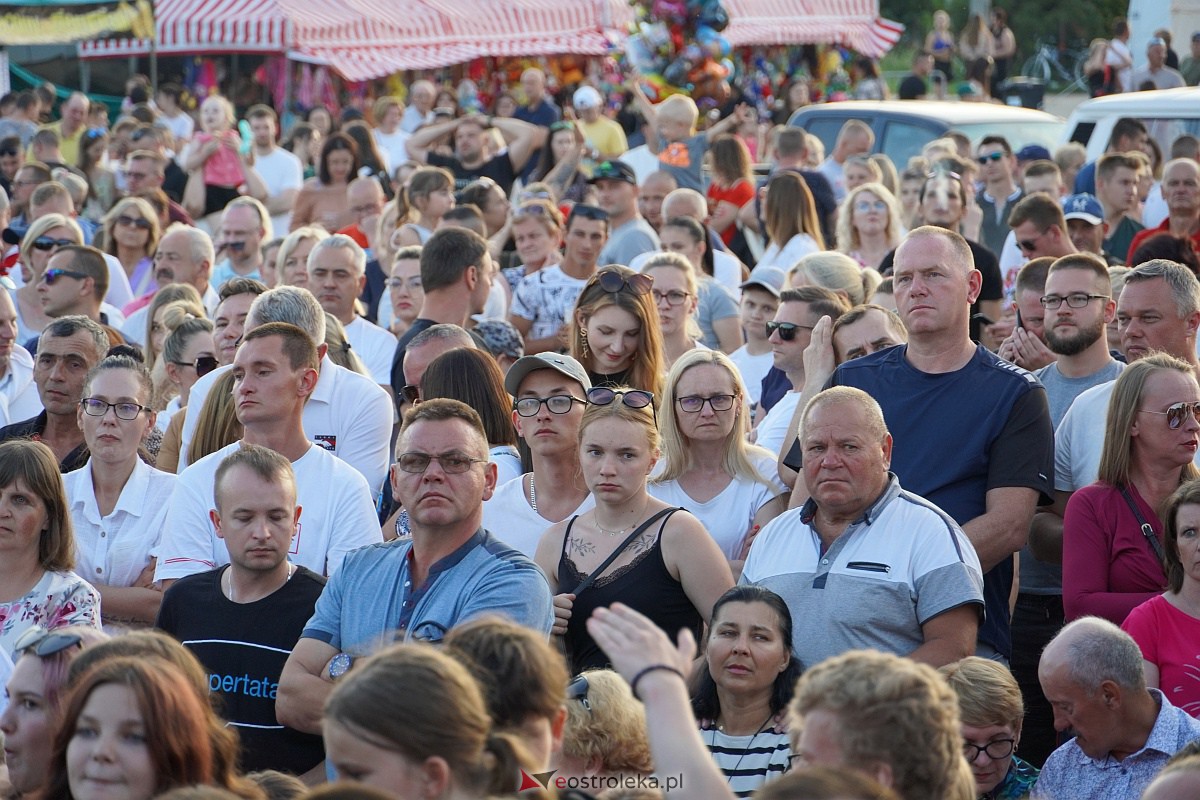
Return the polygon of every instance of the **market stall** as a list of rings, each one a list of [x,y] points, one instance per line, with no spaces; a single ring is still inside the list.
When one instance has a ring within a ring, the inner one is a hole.
[[[733,46],[821,44],[837,44],[874,58],[880,57],[896,44],[904,30],[903,24],[879,18],[878,0],[723,0],[729,12],[730,22],[723,34]]]

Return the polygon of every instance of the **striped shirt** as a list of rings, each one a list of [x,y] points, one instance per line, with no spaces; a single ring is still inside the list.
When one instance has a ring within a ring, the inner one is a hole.
[[[791,752],[788,733],[775,726],[751,735],[730,736],[713,726],[701,729],[701,736],[717,765],[725,775],[732,791],[740,798],[749,797],[764,784],[781,776],[789,769]]]

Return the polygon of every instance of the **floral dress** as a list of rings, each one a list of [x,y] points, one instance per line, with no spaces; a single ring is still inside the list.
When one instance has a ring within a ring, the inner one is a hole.
[[[36,585],[24,596],[14,601],[0,604],[0,650],[10,654],[18,638],[30,628],[36,626],[53,629],[76,625],[100,628],[100,596],[96,589],[73,572],[58,572],[46,571]]]

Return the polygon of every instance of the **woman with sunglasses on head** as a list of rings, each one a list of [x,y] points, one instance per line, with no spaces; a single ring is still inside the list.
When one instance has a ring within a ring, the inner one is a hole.
[[[153,257],[160,235],[158,216],[148,202],[138,197],[127,197],[117,202],[104,217],[101,230],[98,234],[97,247],[118,259],[129,280],[133,296],[139,298],[154,291],[157,287]]]
[[[593,386],[631,386],[659,397],[665,370],[660,318],[651,293],[652,278],[619,265],[612,265],[597,271],[587,282],[578,297],[573,314],[575,324],[569,328],[569,354],[584,366]]]
[[[512,237],[520,265],[500,270],[510,302],[513,292],[525,278],[544,268],[558,263],[562,257],[559,251],[563,237],[563,218],[561,212],[549,200],[535,199],[523,202],[513,216],[511,224]]]
[[[593,669],[582,672],[572,680],[567,689],[566,716],[559,747],[553,755],[550,765],[558,776],[596,781],[636,781],[638,777],[653,774],[654,766],[646,729],[646,712],[643,704],[634,697],[627,682],[617,673],[609,669]]]
[[[864,268],[869,267],[877,270],[885,256],[896,248],[905,232],[900,208],[894,196],[881,183],[869,182],[850,190],[838,210],[837,225],[837,242],[839,251],[848,255]]]
[[[793,619],[786,602],[776,593],[756,585],[741,585],[728,590],[715,604],[703,648],[703,656],[689,682],[693,711],[700,724],[701,736],[737,797],[748,797],[763,784],[789,770],[791,750],[785,719],[786,710],[801,672],[800,662],[793,654]]]
[[[44,313],[37,289],[37,285],[52,255],[65,245],[83,245],[83,234],[77,222],[61,214],[48,214],[38,218],[28,228],[19,246],[19,262],[22,284],[13,295],[17,310],[17,342],[24,343],[36,336],[53,320]]]
[[[746,442],[750,419],[745,387],[735,366],[724,354],[709,350],[694,350],[676,362],[667,378],[661,420],[663,457],[649,486],[650,493],[664,502],[686,508],[702,522],[731,565],[734,575],[738,575],[756,531],[787,508],[786,489],[777,478],[776,457],[768,450]]]
[[[1163,353],[1152,353],[1130,364],[1116,381],[1109,404],[1098,481],[1073,493],[1067,503],[1063,528],[1063,551],[1071,555],[1063,561],[1063,601],[1067,622],[1085,615],[1101,616],[1119,625],[1136,606],[1160,594],[1168,584],[1163,565],[1162,523],[1157,512],[1180,485],[1200,476],[1193,462],[1200,440],[1200,388],[1189,364]]]
[[[58,726],[66,693],[69,664],[83,649],[109,638],[102,631],[84,626],[71,626],[52,631],[39,627],[30,628],[17,641],[13,650],[15,663],[6,687],[8,703],[0,719],[0,730],[3,734],[5,764],[11,789],[10,798],[33,796],[41,789],[48,778],[53,737]]]
[[[646,614],[673,638],[684,627],[697,634],[719,596],[733,585],[732,573],[721,551],[700,522],[688,512],[658,500],[647,491],[647,479],[659,456],[659,437],[651,394],[627,387],[595,387],[587,392],[588,404],[581,423],[579,441],[581,470],[596,503],[592,510],[550,527],[539,542],[535,560],[546,574],[554,592],[555,622],[552,633],[561,636],[573,671],[608,666],[608,661],[585,626],[594,609],[619,601]]]
[[[57,458],[44,443],[22,439],[0,441],[0,650],[11,653],[18,638],[31,627],[39,626],[52,630],[71,625],[86,625],[99,628],[100,623],[100,597],[94,588],[73,571],[75,563],[75,543],[69,509]]]
[[[651,256],[642,267],[642,273],[650,277],[654,282],[651,293],[659,313],[663,342],[663,358],[665,368],[669,369],[680,357],[698,348],[708,350],[707,346],[700,341],[701,331],[696,319],[697,303],[697,282],[691,263],[684,257],[676,253],[660,253]]]
[[[125,627],[148,626],[154,622],[161,600],[161,592],[153,586],[154,559],[175,481],[175,475],[154,469],[139,456],[144,442],[154,427],[155,413],[148,405],[152,385],[146,368],[127,356],[109,356],[92,369],[85,380],[78,418],[90,455],[87,465],[63,477],[74,527],[79,570],[100,592],[104,622],[118,631]]]

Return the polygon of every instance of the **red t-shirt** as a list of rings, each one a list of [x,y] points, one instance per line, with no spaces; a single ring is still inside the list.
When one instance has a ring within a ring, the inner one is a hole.
[[[1200,681],[1197,674],[1197,665],[1200,661],[1200,621],[1171,604],[1164,596],[1157,596],[1133,609],[1121,627],[1137,642],[1145,660],[1155,664],[1159,671],[1159,687],[1170,702],[1195,717],[1200,717]]]
[[[735,184],[728,188],[721,188],[715,182],[710,183],[707,193],[710,215],[715,211],[719,202],[724,201],[730,202],[740,209],[747,203],[754,199],[754,188],[752,184],[744,179],[739,179]],[[719,232],[723,242],[727,245],[731,243],[737,229],[735,221]]]
[[[1155,228],[1148,228],[1138,232],[1133,238],[1128,252],[1125,259],[1127,265],[1132,266],[1133,256],[1139,246],[1147,239],[1159,233],[1169,232],[1170,219],[1168,218]],[[1200,229],[1190,237],[1192,242],[1193,248],[1200,254]],[[1119,257],[1121,254],[1113,254]]]

